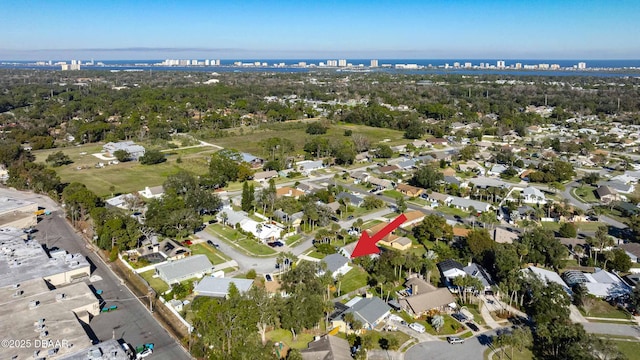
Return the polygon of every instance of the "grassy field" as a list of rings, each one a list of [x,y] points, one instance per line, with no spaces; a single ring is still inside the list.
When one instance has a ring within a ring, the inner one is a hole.
[[[229,258],[209,245],[205,243],[201,243],[199,244],[195,244],[190,247],[193,255],[202,254],[206,256],[210,260],[213,265],[217,265],[225,262],[230,260]]]
[[[359,267],[355,267],[345,274],[341,281],[341,294],[345,294],[360,288],[367,285],[367,273]]]
[[[396,199],[403,197],[405,196],[397,190],[386,190],[382,192],[384,195]]]
[[[508,348],[502,357],[501,357],[499,352],[497,352],[489,359],[489,355],[493,349],[489,348],[484,352],[484,359],[494,360],[499,359],[522,360],[533,360],[533,354],[530,350],[525,348],[522,352],[516,349],[513,352],[513,358],[511,355],[512,351]]]
[[[286,138],[292,141],[296,153],[303,154],[303,147],[307,139],[312,137],[305,132],[306,126],[302,126],[294,129],[286,128],[286,124],[281,126],[270,126],[269,128],[253,129],[243,129],[242,134],[237,130],[233,130],[229,132],[233,136],[228,136],[223,138],[207,139],[208,142],[227,148],[235,149],[239,151],[251,153],[256,156],[266,156],[264,149],[260,143],[264,140],[274,137]],[[324,136],[333,139],[347,139],[344,135],[345,130],[350,130],[355,134],[361,134],[365,136],[370,140],[371,144],[375,144],[386,139],[391,140],[386,144],[393,145],[408,141],[403,139],[403,132],[389,129],[370,127],[361,125],[345,124],[333,124]]]
[[[298,334],[297,338],[295,342],[293,340],[292,333],[288,330],[280,329],[270,331],[266,334],[266,338],[274,342],[282,342],[290,348],[301,349],[305,349],[309,342],[313,341],[314,335],[305,333]]]
[[[158,294],[161,294],[168,290],[169,288],[168,284],[167,284],[162,280],[158,277],[154,278],[153,275],[155,274],[155,270],[150,270],[140,274]]]
[[[204,147],[185,149],[186,154],[179,154],[180,150],[172,150],[167,154],[167,161],[163,163],[154,165],[142,165],[138,162],[134,161],[112,165],[107,165],[109,161],[101,160],[91,154],[102,152],[102,145],[83,146],[35,151],[36,161],[44,162],[48,155],[54,152],[61,151],[72,159],[72,164],[54,168],[63,182],[78,182],[82,183],[99,196],[109,196],[113,193],[127,193],[142,190],[147,186],[151,187],[160,185],[165,181],[167,176],[177,173],[182,169],[192,172],[198,175],[204,175],[208,170],[206,158],[214,151],[209,147]],[[96,165],[101,162],[106,165],[102,168],[96,168]],[[181,157],[181,163],[177,163],[177,157]]]
[[[459,209],[450,207],[448,206],[437,206],[436,211],[441,213],[456,216],[456,215],[462,217],[460,218],[465,218],[469,216],[469,213],[463,211]]]

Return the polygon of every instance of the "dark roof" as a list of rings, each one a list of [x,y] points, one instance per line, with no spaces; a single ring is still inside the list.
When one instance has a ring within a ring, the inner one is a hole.
[[[453,184],[460,185],[461,183],[461,181],[457,178],[454,176],[444,176],[443,181],[448,184]]]
[[[334,336],[329,336],[327,335],[318,340],[309,343],[307,349],[300,350],[303,360],[351,360],[351,353],[348,341]]]
[[[596,193],[600,199],[601,198],[604,196],[610,195],[614,195],[616,194],[615,190],[614,190],[608,186],[601,186],[596,189]]]
[[[384,301],[377,297],[373,297],[369,298],[363,298],[358,301],[349,309],[344,313],[353,313],[355,318],[360,320],[373,326],[377,321],[388,313],[392,309]]]
[[[343,266],[348,263],[349,260],[345,257],[339,254],[331,254],[322,259],[322,262],[326,263],[327,267],[327,271],[331,272],[332,273],[339,269]]]
[[[636,256],[636,257],[640,257],[640,244],[636,243],[628,243],[626,244],[622,244],[618,246],[620,248]]]
[[[451,259],[447,259],[437,264],[437,266],[441,273],[443,273],[448,270],[454,269],[458,269],[462,271],[464,271],[464,267],[457,261]]]

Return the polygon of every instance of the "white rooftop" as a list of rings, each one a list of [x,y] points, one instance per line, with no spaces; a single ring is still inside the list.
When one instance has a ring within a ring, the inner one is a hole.
[[[37,203],[30,201],[24,200],[5,197],[0,197],[0,213],[3,213],[31,205],[35,205]]]
[[[24,240],[25,234],[20,230],[13,228],[6,228],[0,228],[0,288],[33,279],[41,279],[50,276],[66,272],[71,270],[90,266],[85,257],[80,254],[66,254],[66,252],[57,252],[55,257],[50,258],[42,247],[36,240]]]
[[[241,294],[247,291],[253,286],[253,280],[236,278],[219,278],[207,276],[202,279],[194,288],[194,292],[201,296],[220,297],[227,297],[229,286],[233,283]]]

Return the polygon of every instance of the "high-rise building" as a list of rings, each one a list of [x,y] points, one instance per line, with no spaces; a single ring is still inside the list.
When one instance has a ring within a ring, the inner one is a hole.
[[[498,60],[496,63],[496,67],[499,68],[505,68],[505,61],[501,60]]]
[[[579,62],[577,67],[579,68],[577,69],[586,69],[586,62]]]
[[[465,68],[472,68],[472,63],[470,62],[465,62],[464,65]]]
[[[515,69],[522,69],[522,63],[515,63]]]
[[[330,67],[337,67],[338,65],[338,61],[336,60],[327,60],[327,66]]]
[[[346,67],[347,65],[347,60],[345,59],[339,59],[338,62],[338,67]]]
[[[370,62],[370,67],[375,68],[373,67],[378,67],[378,60],[376,59],[372,59]]]

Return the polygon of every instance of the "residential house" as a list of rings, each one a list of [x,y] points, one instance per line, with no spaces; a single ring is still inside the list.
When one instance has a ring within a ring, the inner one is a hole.
[[[485,176],[480,176],[469,179],[469,183],[478,188],[484,189],[489,187],[504,188],[510,188],[511,184],[499,179],[484,177]]]
[[[298,199],[299,197],[304,195],[304,192],[295,188],[294,188],[286,186],[276,189],[276,197],[279,198],[284,196],[285,197],[291,197],[295,199]]]
[[[390,315],[391,307],[378,297],[370,297],[372,296],[362,297],[359,296],[352,299],[344,305],[348,308],[345,310],[332,321],[332,327],[339,327],[341,332],[349,333],[349,332],[344,321],[344,315],[351,313],[355,319],[361,322],[364,330],[372,330],[381,323]]]
[[[446,139],[442,138],[428,138],[427,141],[429,143],[432,145],[439,145],[444,146],[448,145],[448,141]]]
[[[504,165],[500,164],[496,164],[486,173],[490,176],[500,176],[503,172],[507,170],[507,167]]]
[[[422,316],[432,310],[445,311],[456,307],[455,300],[450,291],[446,288],[437,288],[418,277],[408,279],[405,283],[406,290],[399,293],[399,305],[403,310],[415,318]]]
[[[370,176],[367,181],[372,185],[380,189],[393,189],[394,185],[395,184],[391,181],[386,179],[381,179],[376,177]]]
[[[542,204],[546,204],[546,198],[543,192],[538,189],[534,187],[527,187],[522,191],[521,195],[524,203]]]
[[[519,236],[517,233],[506,230],[499,227],[496,227],[493,231],[493,240],[498,243],[506,243],[511,244],[516,240],[517,240]]]
[[[617,246],[625,251],[625,252],[630,258],[633,263],[640,263],[640,244],[638,243],[628,243],[624,244],[621,244]]]
[[[320,261],[326,264],[326,271],[332,274],[332,277],[335,279],[339,275],[344,275],[353,268],[348,264],[349,260],[341,254],[332,254],[325,257]]]
[[[416,160],[412,159],[408,159],[400,162],[396,164],[400,169],[405,170],[411,169],[416,167]]]
[[[631,291],[631,287],[628,285],[617,275],[601,269],[596,268],[595,273],[586,273],[575,270],[567,270],[562,276],[567,285],[573,287],[573,285],[580,283],[585,286],[589,294],[600,298],[611,299],[615,299],[623,296],[627,296]]]
[[[164,193],[164,189],[162,185],[158,185],[160,186],[150,187],[145,187],[145,189],[138,192],[139,195],[147,199],[157,199],[162,197]]]
[[[411,197],[416,197],[421,195],[424,191],[424,189],[406,184],[398,184],[395,189],[404,195]]]
[[[360,171],[357,171],[350,174],[350,177],[354,179],[354,183],[357,184],[368,182],[369,178],[370,177],[368,173]]]
[[[273,178],[277,178],[278,176],[278,172],[274,170],[270,170],[268,171],[264,171],[256,172],[253,177],[253,180],[263,183],[268,181]]]
[[[534,276],[546,283],[553,282],[561,286],[568,294],[572,294],[571,289],[564,281],[556,272],[551,271],[533,266],[529,266],[528,268],[520,270],[527,276]]]
[[[240,293],[245,293],[250,290],[254,282],[253,280],[236,278],[220,278],[209,276],[207,276],[195,284],[193,292],[195,296],[203,296],[221,298],[227,298],[229,294],[229,288],[232,283]]]
[[[240,152],[240,160],[249,164],[249,166],[253,169],[257,169],[262,167],[264,162],[264,160],[258,157],[251,155],[252,154],[242,152],[241,154]]]
[[[478,279],[484,287],[484,291],[491,290],[491,287],[494,283],[490,275],[482,266],[475,263],[470,263],[469,265],[463,268],[463,269],[466,274]]]
[[[422,211],[416,210],[412,210],[414,211],[409,211],[404,213],[406,220],[400,226],[400,227],[405,228],[407,228],[417,224],[423,221],[425,215]]]
[[[198,278],[202,277],[206,274],[209,274],[213,271],[214,267],[205,255],[195,255],[181,259],[169,262],[165,264],[158,265],[155,270],[160,279],[170,285],[174,284],[193,278]]]
[[[361,196],[350,193],[344,192],[340,192],[336,197],[336,199],[340,200],[344,198],[345,199],[352,205],[358,207],[360,207],[364,201],[365,200]]]
[[[412,241],[405,237],[400,237],[392,233],[390,233],[376,243],[379,246],[384,246],[400,250],[402,251],[410,249],[412,245]],[[383,223],[378,224],[369,229],[365,230],[370,236],[374,235],[384,228],[388,224],[383,222]]]
[[[451,229],[453,229],[453,234],[454,240],[459,241],[463,239],[466,239],[471,230],[469,229],[456,226],[455,226]]]
[[[315,188],[312,186],[306,183],[300,183],[296,188],[301,191],[307,194],[314,192]]]
[[[432,202],[431,206],[435,208],[438,204],[442,204],[444,205],[448,204],[452,200],[452,196],[447,194],[444,194],[436,192],[431,192],[426,195],[427,200]]]
[[[441,276],[447,286],[450,287],[453,279],[457,277],[466,275],[464,268],[460,263],[456,261],[451,259],[447,259],[437,264],[437,268],[439,269]]]
[[[123,150],[127,152],[132,160],[137,160],[145,154],[145,148],[142,146],[136,144],[132,141],[123,141],[119,142],[110,142],[104,145],[103,146],[103,150],[108,156],[115,157],[115,152],[119,150]]]
[[[389,174],[395,171],[401,170],[400,169],[398,166],[394,165],[385,165],[387,166],[382,166],[377,169],[378,171],[379,172],[383,174]]]
[[[321,160],[317,160],[313,161],[309,160],[305,160],[296,163],[296,168],[303,174],[307,176],[313,171],[315,171],[324,168],[323,161]]]
[[[308,344],[308,348],[300,351],[303,360],[352,360],[350,347],[348,341],[335,336],[324,335],[323,337]]]
[[[632,183],[627,184],[619,181],[613,180],[599,184],[602,185],[607,186],[615,191],[620,194],[628,194],[632,193],[635,189],[635,187]]]
[[[110,206],[118,208],[125,210],[131,210],[129,205],[131,200],[136,196],[132,194],[122,194],[105,200],[105,203]]]
[[[611,203],[613,201],[618,201],[619,197],[617,191],[608,186],[604,185],[599,187],[596,190],[596,194],[602,203],[607,204]]]
[[[273,212],[273,217],[279,222],[283,224],[288,225],[294,228],[297,228],[301,225],[304,214],[302,211],[290,215],[280,209],[278,209]]]
[[[455,185],[459,187],[460,187],[462,183],[461,180],[454,176],[444,176],[443,179],[444,183],[448,185]]]
[[[464,211],[468,211],[472,208],[479,212],[484,212],[489,211],[492,207],[490,204],[480,201],[462,198],[460,197],[452,196],[449,204],[454,206],[456,208],[460,209]]]
[[[144,259],[150,263],[159,263],[165,261],[170,261],[182,259],[191,255],[191,250],[179,244],[171,239],[166,239],[159,242],[157,237],[153,236],[148,243],[134,250],[129,250],[127,253],[131,261],[137,261],[140,259]]]

